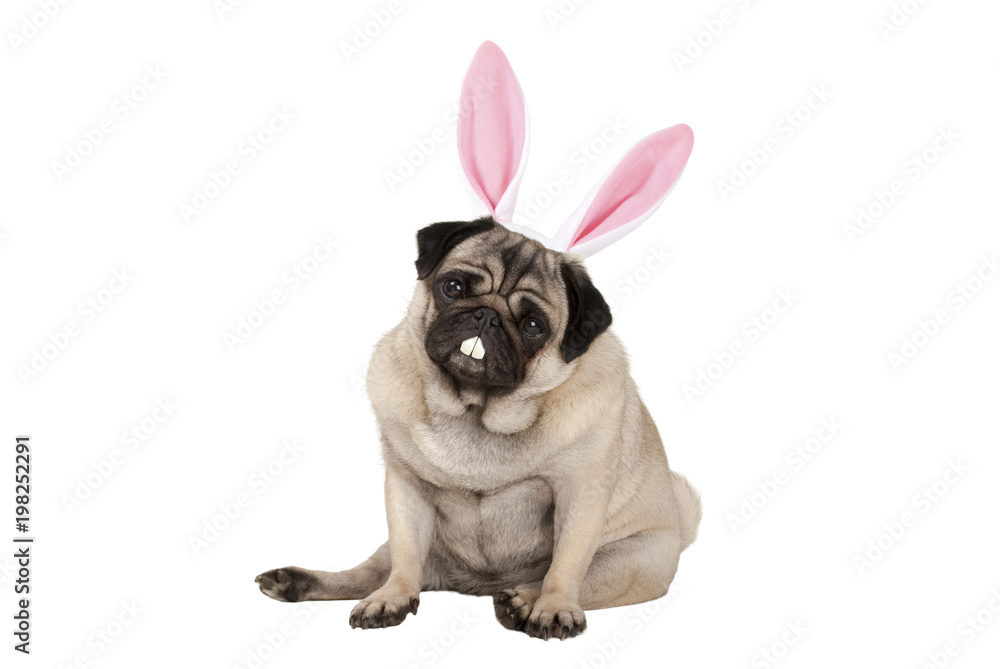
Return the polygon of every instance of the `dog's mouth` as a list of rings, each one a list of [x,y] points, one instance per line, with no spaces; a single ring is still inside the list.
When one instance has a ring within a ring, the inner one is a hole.
[[[462,331],[455,331],[445,325],[431,328],[426,339],[425,348],[430,358],[452,377],[460,385],[469,385],[499,389],[514,387],[520,383],[522,376],[522,366],[508,344],[504,340],[506,333],[499,329],[466,328]]]
[[[476,358],[459,350],[457,350],[443,362],[439,363],[452,377],[459,381],[470,382],[478,385],[486,382],[488,377],[487,366],[483,358]]]
[[[485,346],[481,335],[476,335],[463,341],[460,347],[460,352],[477,360],[482,360],[485,356]]]
[[[502,355],[496,342],[480,335],[473,335],[461,341],[457,346],[453,345],[450,354],[438,363],[457,380],[466,382],[479,386],[487,386],[500,388],[514,386],[518,380],[509,356]]]

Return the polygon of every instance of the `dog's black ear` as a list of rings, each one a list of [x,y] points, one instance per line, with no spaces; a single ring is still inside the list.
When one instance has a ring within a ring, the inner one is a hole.
[[[474,221],[445,222],[435,223],[418,231],[417,236],[418,257],[415,263],[418,274],[418,280],[424,279],[432,273],[434,269],[453,248],[466,239],[489,230],[498,225],[495,220],[489,217],[485,217]]]
[[[584,268],[579,264],[564,262],[561,266],[561,275],[566,289],[569,308],[569,316],[561,347],[562,360],[568,363],[585,353],[592,342],[610,326],[612,317],[610,309],[600,292],[593,284]]]

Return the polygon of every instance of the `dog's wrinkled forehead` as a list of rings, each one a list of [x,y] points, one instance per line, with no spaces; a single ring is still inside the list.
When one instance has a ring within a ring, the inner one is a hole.
[[[449,253],[439,267],[437,275],[447,272],[471,272],[483,282],[476,286],[476,294],[495,293],[507,299],[516,292],[532,295],[552,307],[553,289],[559,285],[559,263],[555,253],[538,242],[498,226],[493,229],[465,240]]]

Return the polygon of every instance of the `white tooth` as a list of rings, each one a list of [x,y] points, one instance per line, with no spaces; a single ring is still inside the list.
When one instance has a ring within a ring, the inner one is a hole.
[[[460,349],[463,354],[468,355],[472,355],[475,347],[479,339],[479,336],[473,336],[462,342]]]
[[[481,338],[477,338],[475,345],[471,354],[473,358],[478,360],[483,358],[485,354],[485,349]]]

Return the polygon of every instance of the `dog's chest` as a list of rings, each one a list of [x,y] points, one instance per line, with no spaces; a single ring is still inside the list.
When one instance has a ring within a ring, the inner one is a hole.
[[[436,511],[435,548],[455,569],[486,578],[499,578],[536,567],[550,560],[553,541],[553,495],[550,486],[539,478],[531,478],[490,493],[476,493],[463,490],[439,490],[432,501]]]
[[[409,463],[415,472],[433,485],[426,492],[435,510],[434,550],[444,559],[453,578],[461,579],[463,575],[478,583],[539,578],[551,558],[553,539],[553,490],[539,473],[539,450],[530,434],[500,435],[484,430],[473,413],[465,417],[441,419],[425,425],[420,433],[414,435],[418,454],[412,453]]]
[[[425,479],[437,486],[470,490],[485,494],[500,491],[518,482],[536,476],[540,459],[540,450],[535,443],[535,437],[528,431],[513,435],[494,434],[484,429],[476,417],[471,415],[460,417],[441,417],[432,422],[420,425],[412,434],[416,452],[410,454],[410,464]]]

